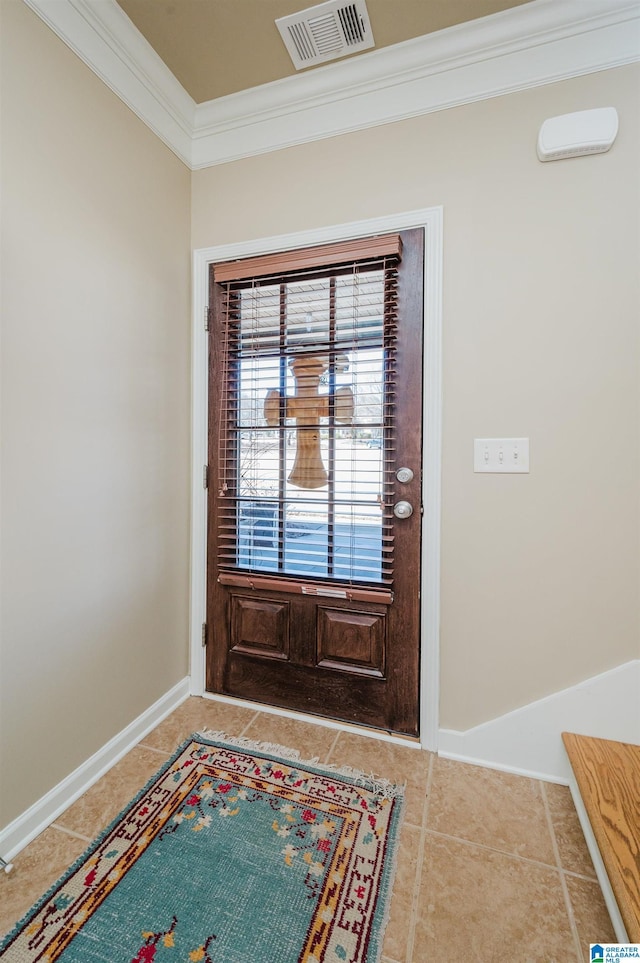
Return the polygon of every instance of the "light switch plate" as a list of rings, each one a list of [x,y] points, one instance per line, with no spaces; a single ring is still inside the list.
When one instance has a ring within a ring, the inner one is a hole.
[[[529,438],[483,438],[474,440],[474,472],[493,473],[529,473]]]

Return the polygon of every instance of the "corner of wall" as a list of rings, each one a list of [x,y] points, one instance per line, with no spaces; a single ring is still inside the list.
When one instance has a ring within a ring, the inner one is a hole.
[[[444,757],[568,785],[570,781],[570,767],[563,748],[561,733],[567,731],[624,742],[640,743],[640,660],[639,658],[464,732],[440,729],[438,753]]]
[[[68,776],[8,825],[0,830],[0,851],[5,859],[11,859],[47,827],[66,809],[85,792],[167,716],[177,708],[189,695],[189,679],[185,678],[176,685]]]

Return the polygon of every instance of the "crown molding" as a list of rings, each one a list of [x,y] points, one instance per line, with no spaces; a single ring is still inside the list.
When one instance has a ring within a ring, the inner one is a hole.
[[[114,0],[23,0],[27,5],[58,35],[135,114],[186,164],[190,166],[196,104],[168,68]]]
[[[640,60],[640,4],[635,0],[536,0],[523,6],[445,30],[248,91],[197,105],[192,158],[194,169],[400,120]]]
[[[191,169],[204,168],[250,156],[379,125],[640,61],[640,0],[535,0],[515,8],[242,92],[196,105],[114,0],[24,0]]]

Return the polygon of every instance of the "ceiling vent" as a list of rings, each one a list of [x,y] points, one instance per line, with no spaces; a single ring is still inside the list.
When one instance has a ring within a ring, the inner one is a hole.
[[[342,0],[329,0],[323,3],[275,21],[296,69],[313,66],[373,47],[374,43],[368,14],[364,0],[349,2]]]

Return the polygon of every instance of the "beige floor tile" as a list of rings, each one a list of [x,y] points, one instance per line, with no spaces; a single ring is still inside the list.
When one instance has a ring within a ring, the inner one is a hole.
[[[62,827],[93,839],[115,818],[138,792],[163,765],[163,755],[155,750],[136,747],[113,767],[99,782],[95,784],[57,819],[55,825]]]
[[[87,842],[54,828],[48,828],[14,858],[14,868],[11,874],[0,874],[0,935],[4,936],[25,914],[35,902],[40,899],[65,871],[87,848]]]
[[[492,770],[434,758],[426,831],[422,826],[431,755],[414,749],[226,703],[190,698],[15,859],[12,875],[0,874],[0,933],[9,929],[87,847],[87,842],[62,831],[61,826],[92,840],[130,801],[181,742],[198,729],[207,728],[298,749],[302,757],[348,766],[408,785],[390,917],[384,940],[382,963],[421,963],[440,958],[459,963],[477,960],[494,963],[579,963],[543,803],[546,796],[585,962],[590,942],[616,941],[570,795],[565,787],[546,784]],[[415,940],[410,945],[416,895]],[[423,834],[426,852],[419,864]]]
[[[390,916],[383,943],[383,954],[391,959],[406,960],[408,936],[409,936],[416,879],[421,830],[405,825],[401,833],[398,849],[396,872],[390,909]]]
[[[565,877],[585,963],[589,962],[589,943],[597,943],[616,942],[616,938],[601,890],[598,883],[566,875]]]
[[[336,737],[336,730],[331,728],[301,721],[287,717],[273,715],[268,713],[261,713],[257,718],[253,720],[244,733],[247,738],[253,739],[298,750],[303,760],[317,758],[322,763],[326,762],[329,751]]]
[[[405,823],[420,827],[422,823],[430,756],[427,752],[347,732],[341,732],[330,756],[330,762],[338,766],[345,765],[351,766],[367,774],[371,774],[406,785],[404,819]]]
[[[441,833],[475,842],[504,852],[540,861],[552,866],[557,865],[539,782],[524,777],[440,758],[436,758],[434,764],[427,827]]]
[[[418,963],[432,959],[444,959],[458,962],[481,961],[488,963],[577,963],[577,954],[561,885],[559,871],[453,839],[437,836],[427,831],[426,836],[412,960]]]
[[[183,742],[195,732],[205,729],[224,732],[231,737],[238,737],[256,715],[256,710],[196,697],[192,697],[183,702],[180,706],[141,741],[140,745],[156,748],[171,753]]]
[[[595,872],[573,801],[570,789],[564,786],[548,783],[544,783],[544,790],[546,794],[560,856],[561,864],[565,870],[595,879]]]

